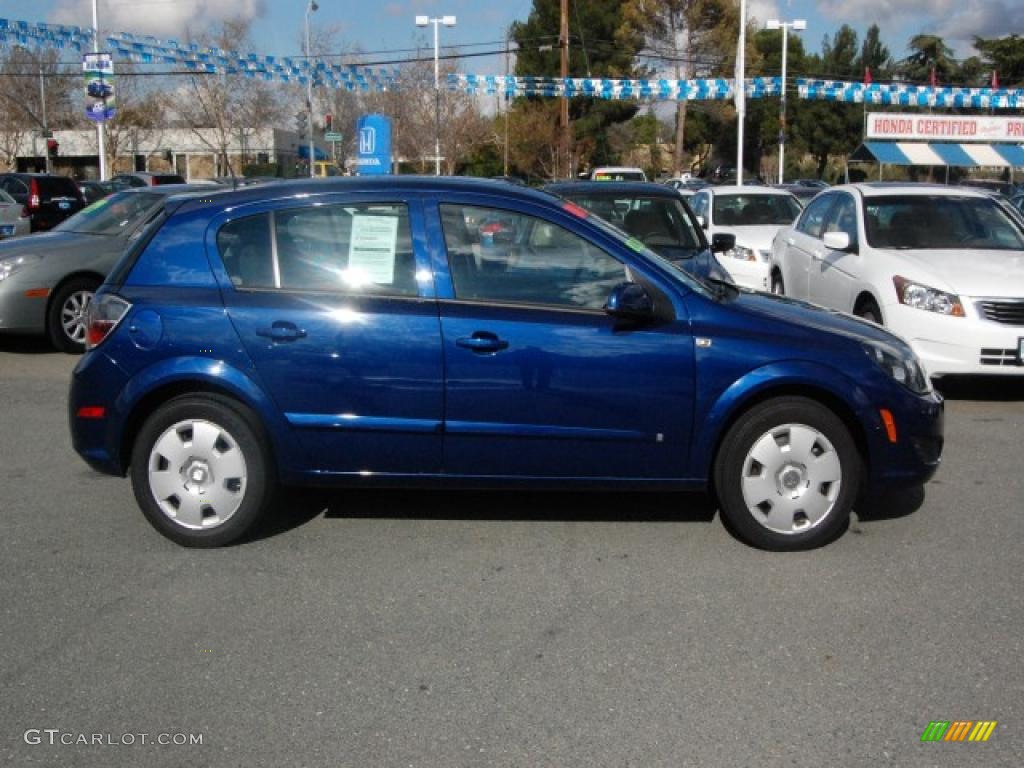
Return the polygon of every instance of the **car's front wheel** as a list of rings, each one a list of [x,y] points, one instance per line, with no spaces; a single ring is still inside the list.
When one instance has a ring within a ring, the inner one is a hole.
[[[85,277],[70,280],[58,288],[50,303],[47,319],[47,332],[53,346],[61,351],[73,354],[80,354],[85,351],[87,328],[87,309],[99,284],[96,279]]]
[[[714,482],[723,518],[742,539],[757,547],[774,550],[791,550],[812,548],[826,543],[839,533],[847,523],[860,483],[861,459],[849,430],[838,416],[820,403],[803,397],[782,397],[764,402],[741,416],[726,434],[715,461]]]
[[[205,548],[228,544],[242,537],[263,516],[270,504],[274,486],[272,460],[258,436],[250,414],[226,399],[188,395],[171,400],[159,408],[146,420],[134,444],[131,462],[131,478],[136,499],[147,519],[163,535],[184,546]]]

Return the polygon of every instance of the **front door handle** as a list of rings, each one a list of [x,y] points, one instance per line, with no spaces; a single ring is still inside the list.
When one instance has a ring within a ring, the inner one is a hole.
[[[306,331],[299,328],[293,323],[286,321],[275,321],[270,328],[265,328],[257,330],[256,335],[267,338],[274,342],[281,342],[292,341],[306,337]]]
[[[509,346],[509,342],[498,337],[497,335],[490,332],[476,332],[470,337],[464,337],[456,339],[456,344],[461,347],[466,348],[478,353],[492,353],[505,349]]]
[[[815,251],[813,252],[812,253],[812,258],[816,261],[822,261],[824,258],[824,254],[820,252],[816,251]]]

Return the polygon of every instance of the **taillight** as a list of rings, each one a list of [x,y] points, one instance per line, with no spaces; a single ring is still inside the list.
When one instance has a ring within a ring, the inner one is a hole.
[[[29,198],[27,208],[30,210],[40,208],[40,200],[39,189],[37,180],[33,178],[30,182]]]
[[[130,303],[112,293],[94,297],[87,307],[87,321],[86,348],[91,349],[100,344],[116,327],[131,307]]]
[[[20,216],[22,218],[31,218],[31,213],[28,206],[23,206]]]

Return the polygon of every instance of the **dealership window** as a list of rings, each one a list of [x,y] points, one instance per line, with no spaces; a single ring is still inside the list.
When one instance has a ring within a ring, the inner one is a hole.
[[[512,211],[460,205],[441,205],[442,223],[456,298],[522,304],[546,305],[601,310],[613,286],[628,279],[624,265],[581,237],[548,220]]]
[[[418,292],[408,214],[404,204],[369,204],[302,207],[247,217],[224,224],[218,235],[218,247],[232,282],[239,289],[277,289],[295,291],[355,292],[399,296],[416,296]]]

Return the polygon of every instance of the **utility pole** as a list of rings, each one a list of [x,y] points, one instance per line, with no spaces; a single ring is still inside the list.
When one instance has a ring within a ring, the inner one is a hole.
[[[509,75],[509,71],[510,63],[509,38],[511,30],[507,29],[505,39],[505,67],[506,85],[504,95],[505,108],[504,121],[503,171],[504,176],[509,176],[509,103],[507,79]]]
[[[560,25],[559,44],[561,52],[561,75],[563,86],[561,101],[561,113],[560,118],[562,157],[565,163],[565,178],[570,178],[571,165],[569,159],[570,144],[569,125],[568,98],[564,89],[565,81],[568,76],[569,70],[568,0],[561,0],[560,7]]]
[[[49,149],[49,140],[51,136],[48,125],[46,106],[45,84],[42,58],[40,54],[39,63],[39,76],[40,96],[42,128],[45,146],[44,158],[45,166],[45,170],[47,174],[52,173],[52,162]]]
[[[99,169],[100,181],[108,179],[105,151],[105,133],[103,120],[97,123],[97,135],[99,159]],[[92,0],[93,53],[98,55],[99,51],[98,6],[98,0]]]

